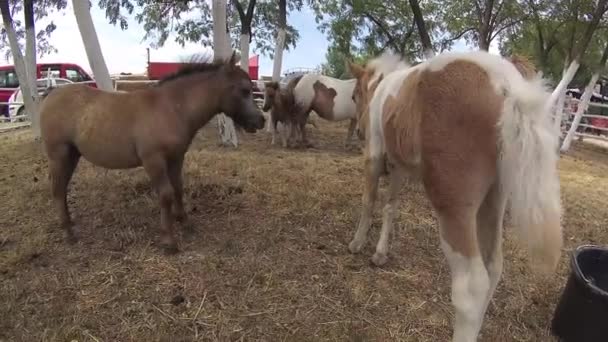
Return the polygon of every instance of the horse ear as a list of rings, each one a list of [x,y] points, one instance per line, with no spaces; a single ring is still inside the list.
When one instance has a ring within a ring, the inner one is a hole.
[[[238,61],[237,54],[236,56],[236,51],[233,50],[233,51],[229,60],[229,65],[232,66],[236,66],[236,64]]]
[[[355,78],[360,78],[365,72],[365,68],[349,60],[347,60],[347,67],[348,69]]]

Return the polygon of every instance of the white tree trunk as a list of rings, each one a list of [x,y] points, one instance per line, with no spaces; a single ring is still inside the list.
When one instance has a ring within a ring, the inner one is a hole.
[[[241,68],[248,73],[249,73],[249,59],[250,39],[250,35],[248,34],[241,34],[240,39],[240,52],[241,56],[240,61]]]
[[[35,113],[36,106],[34,102],[32,90],[29,85],[26,66],[22,52],[21,52],[15,32],[11,22],[3,21],[4,27],[8,37],[16,73],[19,81],[19,87],[22,93],[26,112],[31,113]],[[34,134],[35,138],[39,138],[40,134],[39,129],[38,131],[34,130]]]
[[[599,73],[594,73],[586,87],[578,105],[576,113],[570,128],[565,138],[561,147],[561,152],[566,152],[570,147],[576,131],[579,125],[583,115],[588,108],[589,103],[591,98],[594,91],[595,86],[599,78]]]
[[[26,39],[25,62],[27,78],[27,84],[31,92],[33,107],[27,111],[30,120],[33,133],[36,138],[40,136],[40,130],[39,109],[40,99],[38,95],[37,85],[36,81],[37,77],[36,52],[36,36],[35,27],[26,27]]]
[[[555,112],[556,114],[554,123],[556,132],[559,133],[561,122],[561,114],[563,110],[564,101],[561,101],[561,108],[559,102],[555,108],[553,108],[555,103],[560,97],[565,96],[566,89],[568,85],[574,77],[580,65],[577,60],[573,60],[568,67],[557,86],[552,93],[546,105],[548,108],[549,112]]]
[[[92,70],[98,88],[109,91],[113,90],[111,78],[103,56],[91,15],[89,5],[89,1],[85,0],[72,0],[72,3],[77,23],[86,52],[90,66]]]
[[[272,80],[277,82],[280,81],[280,77],[282,69],[282,64],[283,54],[286,38],[286,32],[284,28],[280,28],[278,31],[275,49],[274,54],[273,69]]]
[[[226,12],[227,0],[212,0],[213,30],[214,59],[228,59],[231,51],[226,28]],[[217,123],[221,145],[237,147],[238,145],[238,137],[232,119],[222,113],[217,116]],[[243,58],[241,56],[241,64]]]

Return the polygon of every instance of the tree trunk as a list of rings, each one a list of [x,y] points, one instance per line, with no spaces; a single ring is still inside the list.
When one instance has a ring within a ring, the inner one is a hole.
[[[480,50],[489,51],[489,47],[490,43],[488,42],[486,38],[487,34],[485,31],[481,31],[485,33],[479,33],[479,38],[478,45]]]
[[[548,102],[546,106],[548,106],[548,112],[551,113],[553,109],[555,114],[554,119],[554,126],[556,134],[560,134],[559,133],[561,126],[561,119],[562,119],[565,96],[566,89],[568,85],[574,77],[579,67],[578,61],[572,61],[567,68],[565,68],[560,81],[557,86],[552,93]],[[557,104],[555,108],[552,108],[556,100]]]
[[[587,109],[596,84],[601,74],[605,68],[608,60],[608,43],[604,50],[600,61],[596,67],[590,80],[586,87],[579,103],[575,117],[561,147],[561,152],[566,152],[570,147],[572,141],[577,130],[583,115]]]
[[[37,84],[36,43],[36,36],[33,4],[34,0],[24,0],[24,9],[26,36],[25,65],[28,86],[31,91],[33,106],[28,112],[28,114],[35,137],[40,137],[39,108],[40,99],[38,95]]]
[[[421,39],[421,43],[423,48],[424,56],[428,59],[434,56],[435,54],[431,41],[430,37],[427,30],[418,0],[409,0],[409,3],[413,12],[415,22],[417,26]]]
[[[225,59],[229,58],[230,52],[231,50],[226,29],[226,10],[227,0],[212,0],[213,30],[214,58],[216,60]],[[220,144],[223,146],[227,146],[238,147],[238,137],[232,119],[222,113],[217,115],[217,123],[220,139]],[[241,56],[241,64],[243,59]]]
[[[254,10],[256,5],[256,0],[250,0],[248,6],[246,13],[238,0],[232,0],[233,3],[237,10],[239,17],[241,25],[240,46],[241,59],[240,63],[241,67],[244,71],[249,72],[249,54],[251,38],[251,23],[253,19]]]
[[[108,69],[105,62],[91,15],[88,1],[72,0],[73,9],[77,23],[89,62],[91,68],[98,88],[107,91],[112,91],[113,89],[112,83]]]
[[[478,37],[478,45],[480,50],[488,51],[492,34],[491,19],[492,21],[492,13],[494,5],[494,0],[485,0],[483,10],[478,6],[478,16],[480,20],[479,24]]]
[[[240,39],[240,46],[241,58],[240,63],[241,67],[244,71],[249,72],[249,59],[250,39],[250,35],[248,34],[241,34]]]
[[[279,7],[278,30],[274,55],[274,59],[272,80],[278,82],[280,78],[282,66],[283,52],[285,44],[286,38],[286,0],[279,0]]]
[[[13,21],[11,16],[9,2],[8,0],[0,0],[0,10],[2,17],[4,28],[7,34],[11,50],[13,61],[19,82],[19,87],[22,93],[26,112],[31,113],[35,113],[36,106],[33,97],[32,89],[30,87],[28,80],[26,65],[24,61],[24,57],[20,49],[13,25]],[[39,131],[34,130],[35,139],[39,137]]]

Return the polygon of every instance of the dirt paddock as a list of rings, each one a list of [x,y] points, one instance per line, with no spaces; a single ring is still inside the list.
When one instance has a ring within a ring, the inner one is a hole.
[[[362,188],[362,157],[359,151],[343,149],[346,125],[316,120],[320,129],[308,128],[316,147],[308,150],[288,150],[270,146],[270,134],[241,135],[241,146],[237,150],[218,147],[215,127],[207,127],[198,134],[185,162],[185,202],[196,231],[191,235],[180,234],[180,254],[166,257],[153,243],[158,237],[159,207],[143,170],[105,171],[82,160],[71,183],[69,200],[80,240],[73,246],[65,244],[50,202],[46,162],[38,145],[25,130],[0,135],[0,190],[2,201],[0,221],[0,341],[450,341],[452,309],[449,296],[449,271],[439,247],[437,224],[420,185],[404,186],[388,265],[379,269],[369,263],[378,234],[381,213],[377,205],[370,241],[360,256],[346,252],[359,214]],[[560,167],[564,207],[565,248],[557,275],[546,281],[531,276],[524,251],[517,246],[507,225],[505,248],[505,272],[485,319],[479,341],[553,341],[548,331],[552,314],[569,271],[568,258],[571,248],[585,243],[608,244],[608,208],[605,203],[608,186],[608,152],[578,144],[573,152],[561,158]]]

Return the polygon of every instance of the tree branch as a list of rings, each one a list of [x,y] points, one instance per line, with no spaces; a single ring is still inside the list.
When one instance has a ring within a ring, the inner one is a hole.
[[[377,19],[369,13],[365,12],[364,11],[363,16],[367,18],[375,24],[386,36],[389,44],[394,48],[400,52],[401,52],[401,49],[397,46],[395,37],[391,34],[389,30]]]
[[[414,22],[418,28],[419,33],[423,49],[426,54],[426,50],[431,50],[432,52],[433,48],[430,37],[427,30],[418,0],[409,0],[410,6],[412,10],[414,18]]]
[[[519,23],[524,21],[525,18],[519,18],[521,19],[514,20],[510,22],[494,32],[490,37],[490,41],[494,40],[500,33],[506,29],[511,27]]]
[[[496,22],[504,4],[506,0],[503,0],[499,2],[496,12],[492,13],[493,12],[491,8],[490,10],[491,16],[490,21],[488,25],[488,30],[489,32],[493,32],[494,28],[495,28]]]
[[[234,5],[237,10],[241,23],[243,23],[245,20],[245,16],[246,16],[244,11],[243,8],[238,0],[231,0],[232,4]]]
[[[452,37],[443,39],[441,42],[442,49],[449,43],[453,41],[457,40],[463,37],[466,33],[476,30],[477,29],[473,27],[469,27],[460,32],[454,36]]]

